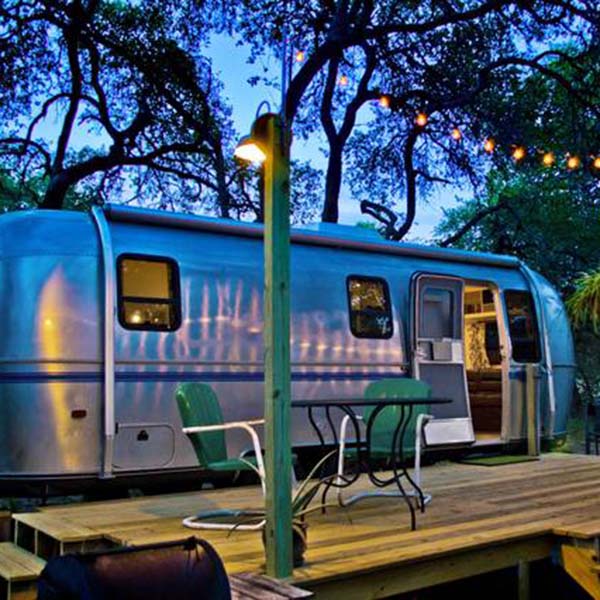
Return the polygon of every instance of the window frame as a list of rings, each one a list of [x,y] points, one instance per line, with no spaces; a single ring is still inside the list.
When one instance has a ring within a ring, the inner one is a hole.
[[[394,319],[388,282],[385,278],[377,276],[372,276],[356,274],[351,274],[346,277],[345,286],[348,309],[349,324],[350,330],[353,336],[360,339],[386,340],[392,338],[394,334]],[[351,294],[349,285],[351,279],[359,279],[365,281],[379,283],[383,284],[385,302],[387,303],[391,326],[389,334],[375,336],[362,334],[355,331],[352,316],[353,310],[351,300]]]
[[[135,253],[123,253],[118,256],[116,261],[117,277],[117,309],[119,323],[124,329],[136,331],[148,331],[173,332],[179,329],[182,321],[181,314],[180,276],[178,263],[175,259],[166,256]],[[124,260],[135,260],[148,262],[167,263],[170,267],[170,290],[173,295],[171,299],[149,297],[127,296],[123,295],[122,273],[121,268]],[[140,304],[163,304],[172,306],[174,319],[172,326],[143,324],[136,325],[127,322],[125,318],[125,302],[136,302]]]
[[[539,319],[533,295],[530,290],[516,289],[511,288],[503,290],[503,300],[507,321],[507,333],[510,339],[511,355],[511,359],[518,364],[538,364],[542,359],[541,337],[540,332]],[[513,294],[511,293],[526,294],[529,296],[532,320],[535,327],[535,334],[534,336],[536,352],[536,360],[523,360],[515,358],[515,345],[511,328],[511,318],[507,294]]]

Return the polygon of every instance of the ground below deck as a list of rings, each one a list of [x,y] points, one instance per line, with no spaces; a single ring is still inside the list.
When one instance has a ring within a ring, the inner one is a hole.
[[[424,488],[434,495],[426,514],[418,516],[418,530],[410,533],[408,512],[399,499],[371,499],[347,509],[332,509],[325,516],[317,512],[309,517],[309,542],[306,565],[294,572],[293,581],[301,587],[315,590],[319,598],[353,598],[382,597],[460,578],[515,564],[520,560],[535,560],[546,557],[563,543],[597,538],[600,534],[600,457],[552,454],[537,462],[488,467],[442,463],[424,469]],[[74,543],[103,537],[119,544],[142,544],[183,538],[191,533],[181,526],[181,518],[201,510],[220,507],[243,508],[261,506],[261,494],[256,486],[46,508],[40,513],[17,517],[27,526],[55,539]],[[264,558],[260,534],[251,532],[206,532],[200,534],[213,543],[231,573],[262,570]]]

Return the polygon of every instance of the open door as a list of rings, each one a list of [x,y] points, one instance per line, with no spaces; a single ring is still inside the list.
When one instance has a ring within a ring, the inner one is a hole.
[[[428,424],[425,431],[427,445],[444,445],[473,443],[475,440],[469,405],[464,359],[463,318],[463,280],[453,277],[419,274],[413,281],[413,372],[416,378],[426,381],[432,388],[433,396],[449,398],[453,401],[449,404],[430,407],[435,419]]]

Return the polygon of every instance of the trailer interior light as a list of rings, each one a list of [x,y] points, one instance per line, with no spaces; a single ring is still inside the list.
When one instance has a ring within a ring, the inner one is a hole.
[[[244,161],[255,163],[263,163],[266,159],[266,154],[253,138],[250,136],[244,136],[238,144],[234,152],[234,156]]]

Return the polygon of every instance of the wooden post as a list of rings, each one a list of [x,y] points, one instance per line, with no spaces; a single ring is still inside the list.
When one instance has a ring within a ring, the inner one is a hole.
[[[266,507],[266,571],[269,576],[280,578],[288,577],[292,572],[291,458],[290,425],[290,403],[291,399],[289,339],[290,335],[289,263],[289,139],[279,115],[268,114],[259,117],[265,127],[265,148],[267,156],[264,165],[264,267],[264,353],[265,375],[264,401],[265,431]]]
[[[524,560],[520,560],[518,564],[518,600],[530,600],[530,563]]]
[[[527,416],[527,432],[528,456],[539,456],[538,416],[536,392],[536,366],[532,364],[526,364],[526,394]]]

